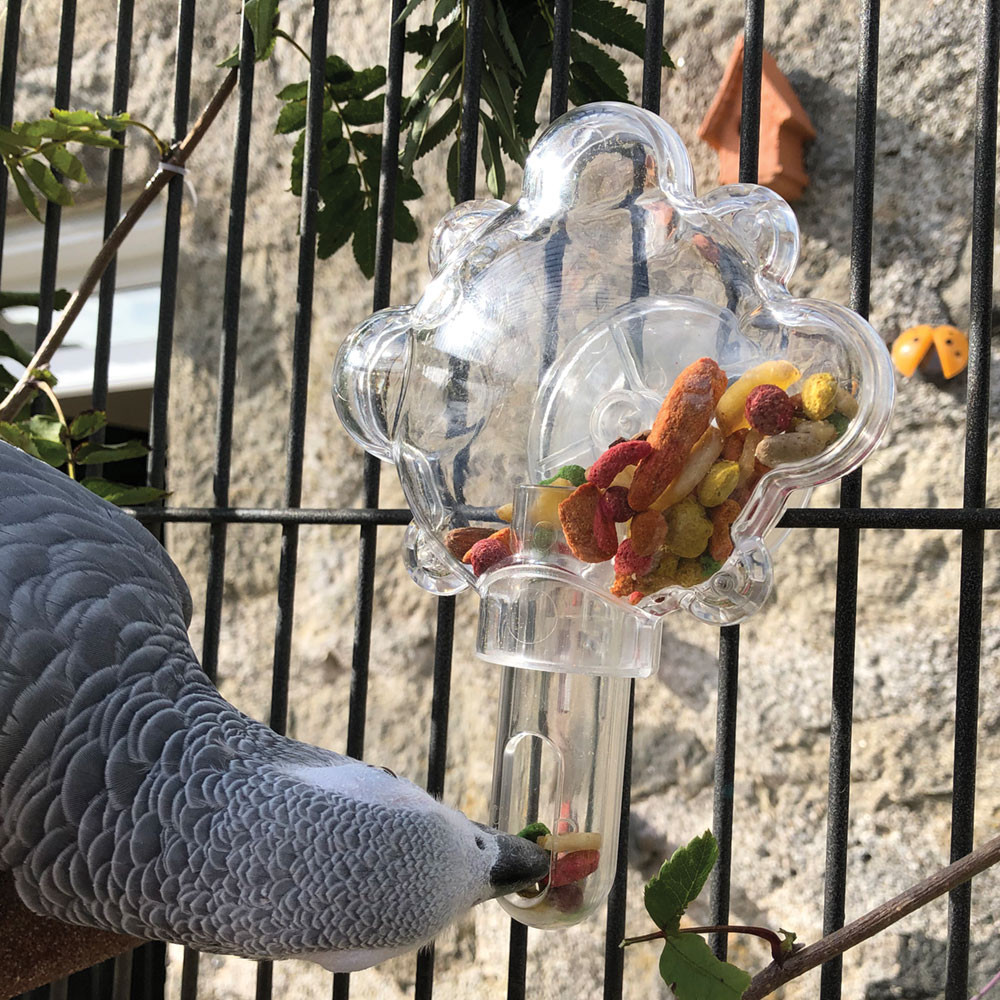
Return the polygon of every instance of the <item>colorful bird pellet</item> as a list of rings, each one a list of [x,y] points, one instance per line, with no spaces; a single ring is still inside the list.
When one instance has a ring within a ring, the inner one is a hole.
[[[445,536],[444,542],[446,548],[450,554],[466,562],[465,556],[475,543],[489,537],[492,532],[490,528],[466,526],[450,530]]]
[[[622,442],[609,447],[586,472],[586,480],[603,489],[611,486],[617,475],[630,465],[636,465],[652,452],[652,446],[647,440],[633,440]]]
[[[748,394],[745,405],[745,416],[750,426],[764,434],[777,434],[788,430],[792,424],[795,414],[795,406],[784,390],[774,384],[764,384],[756,387]]]
[[[739,475],[739,464],[735,461],[718,461],[713,464],[704,478],[698,486],[697,499],[705,508],[713,508],[718,506],[726,500],[737,486]]]
[[[711,509],[710,514],[713,530],[708,546],[708,551],[711,557],[721,563],[727,559],[732,552],[734,546],[731,537],[731,526],[738,516],[742,508],[740,504],[731,499],[727,499],[720,505]]]
[[[603,494],[601,503],[609,517],[616,522],[627,522],[635,513],[628,503],[628,488],[623,486],[611,486]]]
[[[512,554],[510,548],[498,538],[488,537],[477,542],[471,547],[466,555],[466,560],[471,566],[474,573],[478,576]]]
[[[584,483],[558,504],[558,518],[568,545],[574,556],[584,562],[603,562],[609,558],[609,554],[600,547],[594,533],[594,518],[601,499],[601,491],[591,483]]]
[[[651,556],[663,543],[667,534],[667,524],[661,513],[651,509],[635,515],[631,520],[629,536],[633,550],[640,556]]]
[[[634,510],[646,510],[680,473],[692,449],[708,428],[718,402],[726,389],[726,376],[716,362],[709,358],[701,358],[682,371],[673,384],[659,410],[647,441],[654,450],[637,465],[629,492],[629,502]]]
[[[638,577],[646,575],[651,569],[653,564],[652,555],[641,555],[635,551],[630,538],[626,538],[621,541],[615,556],[614,565],[616,576],[621,577]]]
[[[696,500],[690,497],[666,511],[668,531],[665,545],[676,555],[686,558],[696,558],[704,551],[713,532],[713,527],[704,510]]]
[[[822,421],[834,411],[837,398],[838,385],[833,375],[826,372],[810,375],[803,384],[801,391],[803,410],[805,414],[811,421]]]

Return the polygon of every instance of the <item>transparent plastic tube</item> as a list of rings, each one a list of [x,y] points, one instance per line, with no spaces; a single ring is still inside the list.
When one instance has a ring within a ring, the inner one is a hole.
[[[555,835],[548,881],[537,890],[509,895],[500,901],[504,909],[520,922],[539,929],[570,925],[585,918],[604,901],[615,875],[630,678],[504,667],[502,673],[493,784],[491,825],[514,834],[533,823],[541,822]],[[579,879],[571,876],[595,866],[593,871]],[[565,839],[568,834],[590,834],[585,838]],[[560,839],[573,850],[559,851]]]

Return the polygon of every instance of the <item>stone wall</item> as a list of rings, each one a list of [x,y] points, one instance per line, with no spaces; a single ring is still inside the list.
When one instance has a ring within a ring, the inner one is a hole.
[[[855,917],[948,860],[960,550],[956,532],[902,531],[862,532],[847,915]],[[732,910],[734,920],[790,927],[806,942],[821,933],[836,546],[835,532],[797,530],[777,553],[777,600],[742,630]],[[899,0],[882,15],[871,322],[889,340],[912,323],[967,322],[967,263],[962,260],[970,229],[976,24],[968,7],[929,0]],[[286,189],[291,140],[273,134],[278,89],[306,75],[301,55],[280,44],[273,61],[258,67],[243,278],[231,501],[243,507],[282,504],[295,291],[298,202]],[[642,932],[641,886],[670,850],[711,825],[717,634],[678,616],[670,621],[660,670],[637,687],[629,927]],[[791,290],[848,303],[857,20],[853,2],[774,0],[767,8],[765,40],[818,129],[806,162],[813,183],[797,206],[804,253]],[[189,165],[195,192],[185,209],[171,404],[169,478],[175,504],[209,505],[234,105],[232,101]],[[407,579],[398,556],[402,528],[379,531],[366,758],[420,781],[424,776],[435,625],[435,602]],[[301,528],[291,691],[291,734],[341,751],[346,733],[357,549],[355,528]],[[866,465],[864,503],[876,506],[957,506],[962,497],[964,377],[942,387],[920,379],[901,383],[896,415],[886,441]],[[317,267],[303,506],[352,506],[361,502],[360,455],[337,423],[328,392],[329,368],[339,340],[371,309],[371,291],[345,250]],[[280,528],[230,527],[219,684],[227,697],[255,718],[268,716]],[[668,8],[664,38],[679,69],[664,75],[662,113],[688,143],[702,191],[715,185],[715,156],[695,135],[742,23],[742,3],[692,0]],[[465,595],[458,604],[446,798],[478,819],[486,817],[497,673],[472,657],[477,602]],[[846,956],[844,997],[941,996],[947,906],[942,900]],[[469,915],[439,941],[434,994],[442,998],[504,995],[507,921],[490,903]],[[990,537],[985,566],[977,843],[994,833],[1000,820],[1000,685],[998,681],[1000,558]],[[569,931],[531,936],[528,987],[534,999],[601,996],[603,921],[599,917]],[[169,134],[174,48],[174,4],[138,4],[131,111]],[[79,9],[72,105],[106,107],[110,93],[115,11],[113,0],[98,0]],[[58,20],[56,0],[36,0],[24,9],[17,117],[43,112],[51,101]],[[420,242],[395,250],[392,303],[412,302],[425,276],[426,236],[449,202],[440,158],[421,161]],[[236,0],[202,0],[198,8],[192,118],[221,79],[213,64],[230,50],[239,28]],[[384,59],[385,3],[344,0],[334,5],[330,46],[359,66]],[[982,985],[1000,964],[1000,875],[979,879],[974,892],[972,983]],[[200,648],[208,529],[171,525],[167,541],[195,594],[194,648]],[[202,996],[229,999],[253,994],[253,964],[210,957],[203,962]],[[354,977],[354,997],[402,997],[413,983],[413,959],[400,959]],[[275,970],[276,997],[328,997],[330,977],[310,965],[283,962]],[[626,964],[626,996],[667,995],[656,974],[657,948],[649,944],[631,949]],[[136,139],[126,159],[129,183],[141,185],[154,161],[148,147]],[[301,42],[309,36],[309,5],[285,0],[282,23]],[[767,950],[740,940],[730,954],[747,968],[763,966]],[[816,995],[818,972],[785,989],[787,998]],[[383,475],[382,504],[403,504],[393,471]],[[813,503],[836,504],[837,487],[825,487]],[[991,467],[1000,457],[995,429],[990,438]],[[640,68],[632,62],[628,73],[636,96]],[[988,484],[992,504],[1000,492],[994,471]]]

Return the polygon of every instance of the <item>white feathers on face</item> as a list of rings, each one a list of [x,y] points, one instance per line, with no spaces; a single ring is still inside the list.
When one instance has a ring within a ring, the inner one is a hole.
[[[345,763],[335,766],[298,767],[288,770],[288,774],[330,792],[342,795],[353,800],[396,809],[409,809],[419,813],[434,813],[442,819],[447,833],[445,839],[453,861],[451,883],[447,890],[468,907],[494,897],[497,893],[490,881],[490,874],[498,859],[500,850],[495,831],[470,821],[464,814],[434,798],[414,783],[383,768],[344,758]]]

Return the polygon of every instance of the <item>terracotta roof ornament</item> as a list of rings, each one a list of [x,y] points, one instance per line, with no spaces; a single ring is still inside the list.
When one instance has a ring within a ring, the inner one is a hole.
[[[815,127],[770,53],[763,51],[762,66],[758,183],[767,186],[789,201],[798,199],[809,182],[803,163],[803,145],[816,137]],[[698,132],[699,137],[717,150],[719,158],[719,185],[739,182],[740,129],[744,38],[740,35],[724,72],[722,80]]]

